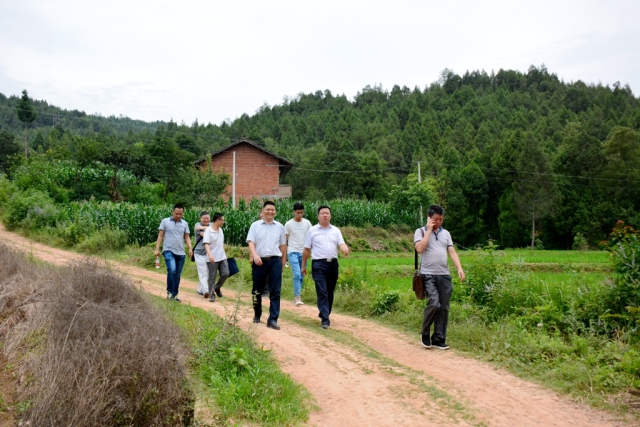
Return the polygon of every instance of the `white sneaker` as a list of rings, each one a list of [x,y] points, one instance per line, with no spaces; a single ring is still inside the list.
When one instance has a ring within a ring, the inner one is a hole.
[[[294,304],[297,306],[303,305],[305,304],[301,301],[301,297],[299,296],[294,296]]]

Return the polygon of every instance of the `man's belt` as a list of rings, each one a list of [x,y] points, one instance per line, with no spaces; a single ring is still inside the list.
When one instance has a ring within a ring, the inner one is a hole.
[[[263,262],[268,261],[272,259],[278,258],[282,258],[279,256],[268,256],[266,257],[260,257],[260,258]]]
[[[328,258],[324,259],[314,259],[311,261],[315,261],[332,262],[336,262],[337,260],[337,258]]]

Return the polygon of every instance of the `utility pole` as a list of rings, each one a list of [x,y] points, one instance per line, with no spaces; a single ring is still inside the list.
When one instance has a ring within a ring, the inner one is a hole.
[[[420,204],[420,226],[422,226],[424,224],[423,219],[423,213],[422,204]],[[418,183],[421,183],[421,176],[420,161],[417,162],[418,168]]]

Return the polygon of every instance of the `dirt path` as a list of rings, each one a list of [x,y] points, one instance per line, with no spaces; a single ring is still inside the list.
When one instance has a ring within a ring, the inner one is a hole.
[[[283,370],[308,389],[315,397],[319,410],[311,414],[308,426],[421,426],[425,425],[488,426],[629,426],[606,413],[574,402],[542,387],[522,380],[507,372],[459,355],[454,350],[446,351],[426,350],[419,345],[419,336],[409,337],[369,321],[333,313],[331,330],[320,329],[316,308],[311,306],[295,307],[290,301],[283,301],[281,307],[280,332],[265,328],[265,324],[254,325],[250,322],[253,316],[248,291],[241,292],[240,327],[254,333],[258,342],[271,349],[280,362]],[[35,243],[0,227],[0,240],[49,263],[63,265],[83,257],[77,254]],[[212,304],[195,294],[196,282],[183,280],[180,295],[182,302],[213,311],[224,317],[232,312],[236,306],[235,292],[226,289],[224,298]],[[135,283],[148,292],[160,296],[165,296],[165,274],[117,263],[110,263],[113,267],[130,276]],[[185,268],[195,268],[190,263]]]

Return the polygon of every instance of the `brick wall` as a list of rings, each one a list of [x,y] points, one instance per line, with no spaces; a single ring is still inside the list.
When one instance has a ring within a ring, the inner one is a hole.
[[[233,166],[233,153],[235,150],[236,156],[236,201],[243,197],[247,201],[255,197],[270,196],[277,195],[279,191],[279,163],[278,159],[246,143],[241,143],[225,151],[216,155],[212,159],[212,171],[219,171],[220,169],[232,176]],[[232,194],[232,184],[227,189],[230,199]]]

